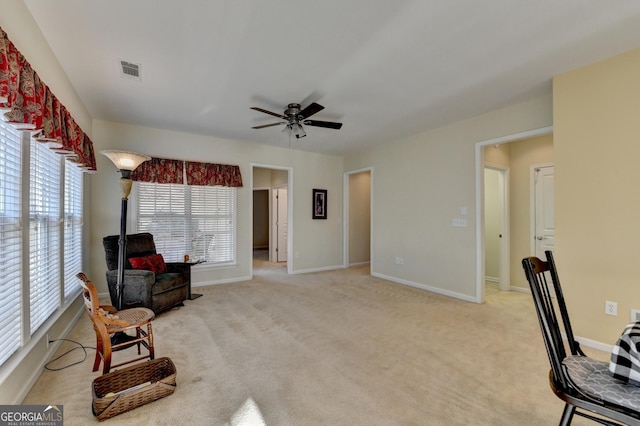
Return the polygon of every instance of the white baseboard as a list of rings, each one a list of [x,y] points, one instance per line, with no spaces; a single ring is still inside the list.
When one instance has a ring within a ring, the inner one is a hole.
[[[604,343],[589,339],[583,338],[575,335],[576,342],[577,341],[583,346],[584,346],[601,351],[608,353],[611,353],[613,349],[613,345],[606,344]]]
[[[527,294],[531,295],[531,292],[529,288],[526,288],[514,286],[510,286],[509,289],[510,291],[524,293],[522,294]]]
[[[313,268],[293,271],[291,274],[293,275],[297,274],[301,274],[319,272],[335,270],[340,269],[345,269],[343,265],[337,265],[333,266],[330,266],[318,268]]]
[[[372,272],[371,275],[376,277],[397,283],[429,291],[435,293],[466,301],[476,303],[478,303],[475,297],[450,291],[435,287],[430,286],[425,284],[417,283],[410,281],[401,279],[394,277]]]

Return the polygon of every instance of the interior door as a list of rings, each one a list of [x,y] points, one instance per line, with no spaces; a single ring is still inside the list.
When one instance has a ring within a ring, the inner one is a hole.
[[[535,231],[534,235],[535,249],[535,255],[542,259],[546,258],[544,252],[547,250],[553,250],[555,241],[554,206],[554,166],[545,166],[534,168],[534,193],[535,213],[534,217],[535,223]]]
[[[273,190],[275,199],[273,204],[274,208],[275,227],[276,239],[275,258],[277,262],[286,262],[288,254],[288,225],[287,196],[287,188],[279,188]]]

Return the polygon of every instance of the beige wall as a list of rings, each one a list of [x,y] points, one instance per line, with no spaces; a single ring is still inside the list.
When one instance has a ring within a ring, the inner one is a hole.
[[[371,270],[374,275],[469,300],[476,300],[475,146],[476,142],[544,127],[552,125],[551,96],[544,96],[410,137],[389,142],[345,159],[345,171],[372,167],[375,172],[375,181],[373,185],[373,209]],[[467,227],[452,228],[452,219],[461,217],[461,208],[466,208]],[[394,262],[397,255],[405,260],[400,266]]]
[[[640,173],[638,162],[640,155],[640,50],[636,50],[559,76],[554,79],[554,119],[556,235],[556,259],[576,334],[602,342],[613,344],[630,318],[630,309],[640,309],[640,281],[637,268],[640,254],[640,192],[638,188]],[[604,304],[606,300],[618,302],[618,317],[604,315]]]
[[[265,168],[259,167],[253,167],[253,188],[259,188],[263,189],[272,187],[272,169]]]
[[[504,144],[487,146],[484,149],[484,156],[485,164],[496,165],[500,166],[509,167],[510,165],[510,143],[502,143]]]
[[[370,204],[371,199],[370,195],[371,189],[371,171],[363,171],[365,172],[356,173],[349,175],[349,264],[360,264],[370,262],[370,229],[371,223],[370,219],[371,215]]]

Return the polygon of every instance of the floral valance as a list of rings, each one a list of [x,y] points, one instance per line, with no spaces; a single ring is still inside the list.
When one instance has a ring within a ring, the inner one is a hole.
[[[187,182],[188,185],[213,186],[242,187],[243,185],[239,166],[196,162],[185,162]]]
[[[241,173],[239,166],[186,161],[157,158],[153,158],[144,162],[132,172],[131,179],[135,181],[176,184],[184,184],[184,175],[186,175],[186,184],[200,186],[216,186],[239,187],[243,186]]]
[[[159,183],[164,184],[183,184],[184,165],[184,161],[158,158],[152,158],[151,160],[145,161],[138,166],[131,174],[131,179],[135,181]]]
[[[0,110],[4,115],[4,119],[18,128],[32,132],[35,140],[46,143],[55,151],[61,154],[69,156],[69,160],[79,164],[84,169],[90,171],[96,171],[96,163],[92,140],[82,131],[73,118],[51,91],[40,79],[38,75],[15,46],[8,38],[6,33],[0,28]]]

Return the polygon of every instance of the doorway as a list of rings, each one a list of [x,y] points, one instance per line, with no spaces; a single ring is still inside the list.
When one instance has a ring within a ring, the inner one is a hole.
[[[531,218],[528,210],[530,203],[529,168],[527,165],[524,178],[514,172],[508,175],[507,184],[511,196],[509,201],[510,211],[505,224],[510,228],[503,233],[507,240],[502,242],[501,247],[505,247],[501,254],[500,279],[503,283],[501,288],[518,291],[526,291],[527,287],[523,274],[518,275],[515,271],[521,271],[521,265],[518,269],[519,259],[531,254],[529,247],[531,235],[529,231]],[[512,142],[522,142],[529,139],[548,137],[552,134],[553,128],[549,126],[529,131],[483,141],[476,142],[475,147],[476,177],[476,241],[476,303],[483,303],[485,295],[486,263],[486,231],[484,226],[486,218],[484,193],[485,189],[485,148],[505,145],[513,149],[521,145],[528,146],[527,144],[512,144]],[[529,159],[540,155],[532,149],[527,160],[530,164],[541,162]],[[523,167],[518,167],[519,174]],[[521,285],[521,277],[525,284]],[[508,182],[514,182],[513,186]]]
[[[270,267],[286,268],[288,274],[292,271],[291,250],[293,234],[291,226],[293,213],[291,183],[293,170],[288,167],[252,164],[251,171],[251,182],[253,195],[251,208],[252,232],[252,241],[251,276],[255,265],[264,265],[269,264]]]
[[[345,173],[343,181],[343,251],[343,267],[345,268],[371,264],[371,253],[372,197],[373,168],[365,168]]]

